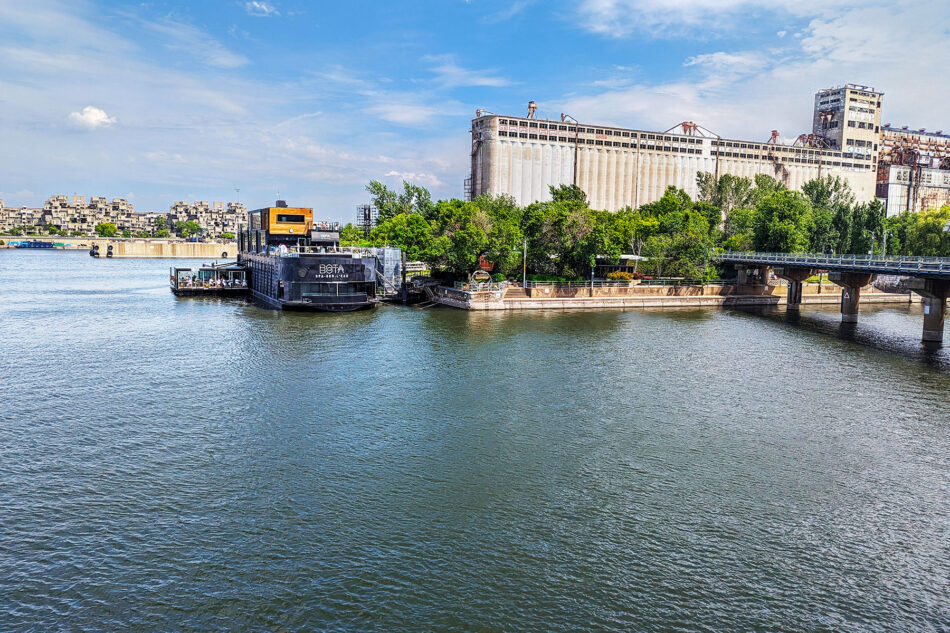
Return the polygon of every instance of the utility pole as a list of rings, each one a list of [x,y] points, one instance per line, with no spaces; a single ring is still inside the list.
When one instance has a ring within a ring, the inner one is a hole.
[[[572,183],[576,188],[577,184],[577,172],[578,156],[579,134],[579,123],[574,117],[565,113],[561,113],[561,120],[564,121],[568,119],[574,123],[575,131],[573,165],[573,172]]]

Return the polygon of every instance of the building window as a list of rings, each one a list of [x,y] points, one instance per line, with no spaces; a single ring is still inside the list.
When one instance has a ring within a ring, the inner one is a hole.
[[[529,134],[529,139],[538,139],[538,135],[536,134]]]
[[[528,137],[527,133],[519,133],[518,137],[519,136],[521,138],[528,138]]]
[[[545,123],[541,123],[540,126],[541,129],[547,129],[548,127],[549,126]]]
[[[528,125],[533,128],[538,128],[538,123],[534,122],[532,122]]]

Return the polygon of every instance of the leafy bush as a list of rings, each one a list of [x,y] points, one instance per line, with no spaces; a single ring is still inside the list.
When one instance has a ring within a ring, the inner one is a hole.
[[[635,279],[633,273],[622,271],[614,271],[607,274],[607,279],[614,280],[622,280],[629,281]]]
[[[491,275],[491,278],[493,282],[501,282],[506,280],[505,275],[501,273],[495,273]]]

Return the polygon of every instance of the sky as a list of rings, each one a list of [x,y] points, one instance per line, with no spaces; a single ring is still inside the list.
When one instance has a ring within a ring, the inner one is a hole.
[[[428,188],[435,198],[461,197],[470,162],[470,122],[479,107],[499,114],[526,115],[528,100],[537,101],[539,118],[559,118],[562,111],[583,122],[663,131],[689,119],[725,137],[765,141],[776,128],[786,140],[810,130],[814,92],[851,82],[884,91],[883,120],[894,125],[950,130],[950,85],[946,63],[950,56],[950,4],[945,0],[546,0],[431,0],[320,2],[296,0],[242,0],[138,3],[80,0],[0,0],[0,197],[7,206],[40,206],[52,194],[125,197],[140,211],[164,211],[177,200],[237,200],[254,209],[280,197],[330,220],[353,220],[356,206],[369,201],[364,186],[373,178],[398,187],[403,179]]]

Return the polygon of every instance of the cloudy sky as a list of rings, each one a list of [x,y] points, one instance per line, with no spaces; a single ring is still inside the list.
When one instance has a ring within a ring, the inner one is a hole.
[[[312,205],[325,218],[352,220],[355,205],[366,201],[364,186],[373,177],[395,184],[405,178],[429,188],[436,197],[460,196],[468,168],[470,120],[478,107],[505,114],[525,114],[527,100],[538,101],[540,117],[555,118],[564,111],[585,122],[663,130],[690,119],[724,136],[765,141],[773,128],[788,138],[809,130],[814,91],[853,81],[885,91],[883,119],[896,125],[949,129],[950,4],[945,0],[467,0],[314,2],[281,0],[134,3],[78,0],[0,0],[0,196],[8,206],[39,205],[54,193],[131,198],[137,210],[165,210],[174,200],[240,200],[251,207],[266,205],[278,194],[296,204]]]

